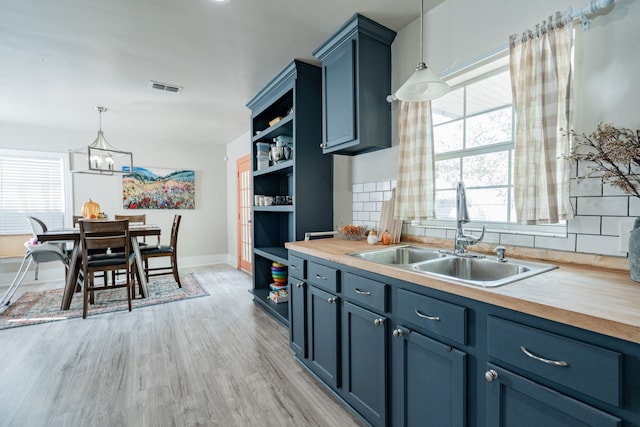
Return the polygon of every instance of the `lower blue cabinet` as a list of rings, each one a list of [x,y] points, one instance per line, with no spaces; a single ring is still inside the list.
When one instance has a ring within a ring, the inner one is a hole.
[[[492,364],[488,364],[485,377],[488,382],[487,389],[487,427],[509,427],[513,426],[522,427],[576,427],[580,426],[607,427],[622,426],[622,420],[612,415],[573,399],[568,396],[546,387]]]
[[[319,377],[334,388],[340,387],[339,344],[340,330],[339,313],[340,299],[334,295],[310,285],[307,292],[308,338],[308,358],[309,368]]]
[[[374,426],[385,426],[387,415],[387,319],[373,312],[345,301],[343,307],[342,338],[343,388],[344,398]]]
[[[289,333],[290,345],[298,357],[302,359],[307,358],[307,294],[306,290],[308,286],[305,281],[294,277],[290,276],[288,281],[289,293]]]
[[[466,353],[403,327],[398,327],[393,331],[392,346],[394,360],[393,367],[393,426],[448,427],[462,427],[466,425],[467,401],[466,361],[467,357]]]

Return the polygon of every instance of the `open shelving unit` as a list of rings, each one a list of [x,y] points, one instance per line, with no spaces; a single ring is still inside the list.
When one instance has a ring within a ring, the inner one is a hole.
[[[289,324],[288,303],[273,303],[268,298],[272,281],[271,268],[273,261],[288,266],[288,253],[285,242],[303,240],[305,232],[331,230],[333,226],[333,182],[332,157],[323,155],[320,145],[322,141],[322,83],[320,67],[300,61],[294,60],[246,104],[251,111],[251,135],[253,174],[253,195],[282,196],[292,196],[292,204],[284,205],[254,206],[252,210],[253,276],[252,294],[255,302],[265,309],[284,325]],[[292,158],[275,163],[271,162],[268,167],[258,169],[257,156],[257,143],[271,143],[279,136],[291,138]]]

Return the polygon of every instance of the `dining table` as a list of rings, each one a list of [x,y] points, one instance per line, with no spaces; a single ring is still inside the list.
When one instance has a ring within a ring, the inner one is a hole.
[[[82,265],[82,251],[80,235],[80,229],[78,227],[53,230],[48,230],[37,235],[38,242],[73,242],[73,248],[70,256],[69,267],[65,282],[65,286],[61,306],[61,310],[69,310],[73,296],[78,284],[78,280]],[[148,293],[148,286],[144,272],[144,268],[143,261],[138,240],[139,237],[153,236],[158,236],[158,242],[161,231],[160,226],[149,224],[129,224],[129,233],[132,243],[131,247],[135,255],[135,261],[137,276],[140,283],[140,293],[143,298],[147,297]]]

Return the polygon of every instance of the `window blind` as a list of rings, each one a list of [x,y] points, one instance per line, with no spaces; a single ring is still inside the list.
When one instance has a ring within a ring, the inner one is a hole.
[[[16,154],[7,154],[0,151],[0,235],[25,234],[32,233],[25,217],[33,216],[43,221],[49,229],[63,228],[65,207],[64,157],[60,154],[50,154],[31,152],[24,152]]]

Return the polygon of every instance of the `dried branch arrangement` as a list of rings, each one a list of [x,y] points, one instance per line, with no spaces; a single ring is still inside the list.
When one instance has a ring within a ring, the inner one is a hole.
[[[609,124],[600,123],[594,132],[589,135],[577,133],[573,130],[567,133],[573,140],[571,152],[567,159],[592,163],[586,166],[591,170],[586,176],[578,178],[586,178],[594,175],[602,177],[603,181],[622,190],[626,193],[640,198],[640,130],[634,130],[623,128],[617,128]]]

